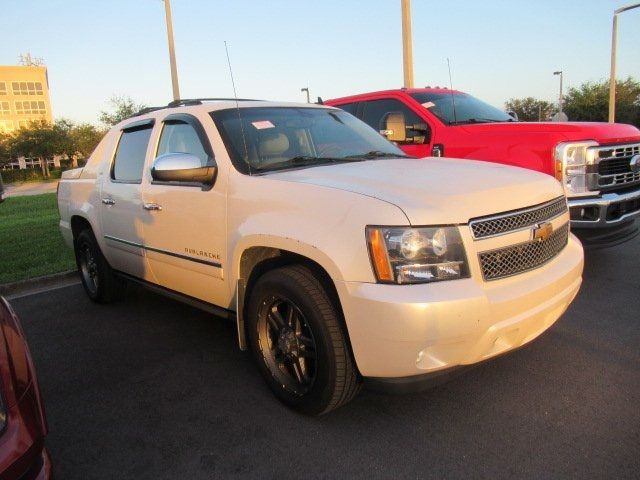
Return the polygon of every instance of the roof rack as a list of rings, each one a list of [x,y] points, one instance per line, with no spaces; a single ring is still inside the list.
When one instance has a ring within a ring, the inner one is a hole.
[[[181,99],[172,101],[165,106],[146,107],[135,113],[127,118],[131,118],[166,108],[174,108],[184,106],[199,105],[206,101],[236,101],[240,102],[253,101],[263,101],[258,99],[232,98],[214,98],[213,97],[209,98]]]
[[[181,106],[196,105],[201,104],[205,101],[262,101],[257,99],[233,98],[197,98],[193,99],[185,99],[175,100],[166,105],[170,108]]]

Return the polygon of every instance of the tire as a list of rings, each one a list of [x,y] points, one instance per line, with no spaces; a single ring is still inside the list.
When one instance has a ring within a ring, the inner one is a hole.
[[[109,303],[118,299],[122,294],[124,290],[124,281],[117,277],[105,258],[101,251],[93,233],[89,228],[81,231],[75,240],[74,247],[76,262],[83,287],[91,300],[97,303]]]
[[[260,277],[251,291],[247,311],[247,325],[250,348],[265,380],[278,399],[291,408],[299,412],[311,415],[322,415],[349,402],[359,393],[361,383],[336,308],[319,280],[310,269],[300,265],[293,265],[271,270]]]

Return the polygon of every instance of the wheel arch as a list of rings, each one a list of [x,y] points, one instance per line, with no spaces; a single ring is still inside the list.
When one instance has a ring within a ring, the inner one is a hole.
[[[87,228],[91,229],[95,235],[95,230],[93,226],[89,220],[85,217],[80,215],[73,215],[70,219],[70,226],[74,242],[81,231]]]
[[[267,272],[277,268],[294,264],[303,265],[313,272],[325,289],[336,310],[339,319],[344,332],[351,357],[357,368],[351,345],[349,334],[335,278],[327,268],[316,259],[309,256],[302,252],[279,247],[262,245],[252,245],[241,251],[238,259],[236,272],[237,284],[236,298],[238,335],[240,348],[244,350],[247,348],[247,336],[245,319],[247,300],[251,294],[252,289],[259,278]]]

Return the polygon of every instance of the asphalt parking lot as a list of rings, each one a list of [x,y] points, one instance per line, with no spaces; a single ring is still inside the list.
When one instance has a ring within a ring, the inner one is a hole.
[[[48,441],[58,479],[75,479],[253,478],[639,478],[640,460],[640,238],[626,245],[588,254],[583,289],[571,308],[552,329],[528,346],[480,366],[446,384],[423,393],[406,396],[389,396],[364,392],[349,405],[321,418],[306,418],[283,408],[267,389],[248,355],[236,349],[235,325],[138,288],[131,288],[123,301],[111,306],[92,305],[78,285],[12,300],[29,338],[47,408],[50,426]]]

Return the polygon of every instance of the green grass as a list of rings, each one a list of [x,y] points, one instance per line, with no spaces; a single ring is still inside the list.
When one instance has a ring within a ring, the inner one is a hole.
[[[58,227],[59,217],[55,193],[30,196],[9,197],[0,205],[0,285],[26,279],[75,269],[75,263],[72,250],[66,246]]]

